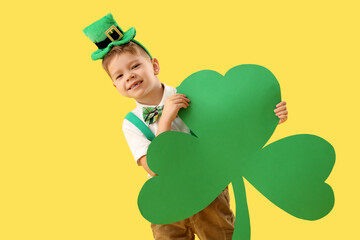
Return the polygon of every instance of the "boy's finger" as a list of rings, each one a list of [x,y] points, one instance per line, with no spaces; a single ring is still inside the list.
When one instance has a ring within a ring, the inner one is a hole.
[[[185,96],[181,97],[187,101],[191,101]]]
[[[284,115],[280,115],[282,116],[279,116],[280,120],[284,121],[283,122],[287,120],[288,117]]]
[[[186,95],[181,94],[178,94],[170,96],[173,98],[171,99],[187,99],[186,96]]]
[[[185,108],[185,110],[188,106],[184,103],[182,103],[178,104],[178,107],[181,108]]]
[[[283,101],[279,103],[275,106],[277,107],[281,107],[280,106],[286,105],[286,102]]]
[[[177,98],[172,100],[175,102],[189,102],[184,98]]]
[[[281,118],[278,123],[279,124],[283,123],[288,119],[286,118]]]
[[[289,114],[288,113],[288,111],[286,110],[284,111],[283,111],[276,113],[276,116],[285,115]]]
[[[179,104],[184,103],[185,105],[189,105],[189,103],[184,99],[180,99],[182,98],[174,100],[174,101],[175,104]]]
[[[287,106],[282,106],[277,108],[273,111],[276,112],[277,112],[288,109],[285,107]]]
[[[287,102],[283,101],[279,103],[275,106],[278,107],[284,105],[286,105],[286,103]]]

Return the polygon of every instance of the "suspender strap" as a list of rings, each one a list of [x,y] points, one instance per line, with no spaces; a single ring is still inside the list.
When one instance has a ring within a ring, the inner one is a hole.
[[[149,141],[152,141],[155,137],[155,136],[144,122],[139,119],[134,113],[130,112],[126,115],[125,119],[129,120],[129,121],[137,127],[146,137]],[[196,137],[198,137],[193,133],[190,129],[190,134]]]
[[[126,115],[125,119],[129,120],[129,121],[137,127],[146,137],[149,141],[152,141],[155,137],[155,136],[144,122],[139,119],[134,113],[130,112]]]

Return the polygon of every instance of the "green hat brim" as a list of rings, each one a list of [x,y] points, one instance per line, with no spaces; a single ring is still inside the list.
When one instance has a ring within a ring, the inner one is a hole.
[[[136,31],[134,27],[133,27],[124,33],[124,34],[122,38],[118,41],[114,41],[109,44],[108,45],[107,47],[103,49],[99,49],[92,53],[91,56],[92,60],[96,60],[101,59],[110,51],[113,46],[122,45],[127,43],[132,40],[135,36],[136,35]]]

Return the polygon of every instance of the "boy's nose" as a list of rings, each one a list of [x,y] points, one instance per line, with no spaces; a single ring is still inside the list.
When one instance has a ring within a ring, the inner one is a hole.
[[[135,78],[135,75],[133,73],[129,75],[128,80],[131,80]]]

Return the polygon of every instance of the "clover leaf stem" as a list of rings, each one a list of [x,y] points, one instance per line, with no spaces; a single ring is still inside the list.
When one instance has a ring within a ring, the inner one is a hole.
[[[241,176],[237,179],[233,179],[232,183],[234,191],[235,200],[236,206],[235,223],[235,227],[232,239],[235,240],[250,240],[250,236],[251,232],[250,227],[250,221],[248,208],[247,203],[245,188],[244,182],[242,177]]]

